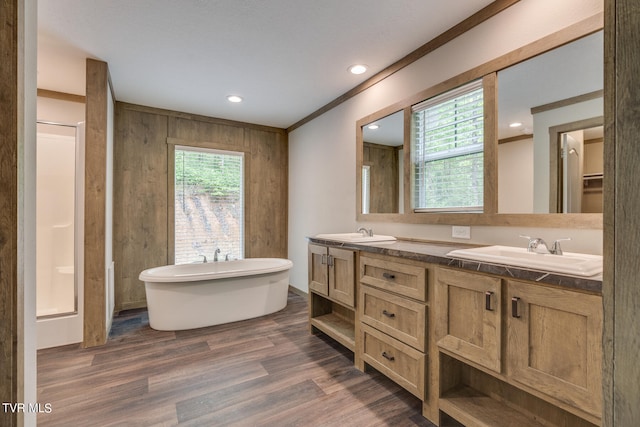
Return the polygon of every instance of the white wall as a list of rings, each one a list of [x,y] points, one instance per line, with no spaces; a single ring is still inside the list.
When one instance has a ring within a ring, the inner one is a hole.
[[[344,103],[290,133],[289,138],[289,258],[295,263],[291,273],[291,285],[307,292],[307,242],[304,238],[318,233],[352,231],[357,228],[355,206],[355,124],[357,120],[456,75],[602,11],[602,0],[522,0],[515,5]],[[473,227],[471,243],[522,245],[519,234],[536,235],[549,240],[569,236],[573,239],[565,245],[566,250],[593,253],[602,253],[602,230],[531,229],[503,227]],[[451,240],[451,227],[447,226],[383,223],[364,223],[377,233],[434,240]]]
[[[498,212],[503,213],[533,213],[533,206],[534,194],[533,190],[534,184],[534,177],[533,138],[529,138],[521,140],[500,144],[498,150]]]
[[[24,27],[18,30],[24,32],[23,55],[24,53],[23,71],[24,81],[22,81],[24,97],[18,101],[21,109],[23,146],[19,153],[18,174],[22,186],[18,208],[22,223],[18,236],[18,341],[18,375],[22,377],[22,381],[18,381],[18,389],[17,402],[30,403],[37,403],[37,376],[36,349],[37,343],[36,320],[36,266],[34,256],[36,249],[35,218],[36,206],[35,190],[36,186],[36,96],[37,61],[36,57],[37,47],[37,2],[33,0],[26,0],[21,3],[24,7]],[[19,424],[26,426],[36,426],[36,414],[32,413],[19,414]]]

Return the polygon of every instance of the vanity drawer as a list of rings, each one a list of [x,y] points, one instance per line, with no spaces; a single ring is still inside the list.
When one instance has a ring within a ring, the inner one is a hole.
[[[411,347],[365,324],[361,324],[362,356],[363,361],[382,373],[423,401],[425,398],[425,355]]]
[[[361,255],[360,262],[360,281],[366,284],[406,296],[421,301],[426,301],[427,291],[427,281],[426,268],[414,265],[400,263],[386,258],[375,258],[364,255]]]
[[[359,317],[361,321],[421,351],[425,350],[427,323],[426,316],[427,310],[425,305],[363,284],[360,288],[359,301]]]

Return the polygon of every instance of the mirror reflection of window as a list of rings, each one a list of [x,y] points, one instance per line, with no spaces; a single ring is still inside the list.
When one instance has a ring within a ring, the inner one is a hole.
[[[370,213],[370,166],[365,164],[362,168],[362,213],[366,214]]]

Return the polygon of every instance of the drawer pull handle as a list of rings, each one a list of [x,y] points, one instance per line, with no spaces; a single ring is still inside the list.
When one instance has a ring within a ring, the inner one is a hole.
[[[385,316],[389,318],[395,318],[395,314],[393,313],[388,312],[387,310],[383,310],[382,313]]]
[[[386,279],[390,280],[394,280],[396,277],[395,275],[387,272],[385,272],[384,274],[383,272],[383,277]]]
[[[521,316],[519,312],[519,302],[520,298],[518,297],[513,297],[511,298],[512,312],[512,317],[515,318],[520,318]]]
[[[394,356],[391,356],[385,352],[382,352],[382,356],[388,360],[392,362],[396,359],[395,358]]]
[[[492,299],[494,292],[490,291],[486,291],[485,294],[485,309],[488,311],[493,311],[493,308],[491,307]]]

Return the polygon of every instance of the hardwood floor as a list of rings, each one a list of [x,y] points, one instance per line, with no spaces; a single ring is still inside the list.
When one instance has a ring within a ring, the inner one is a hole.
[[[149,328],[146,310],[125,311],[116,317],[106,346],[83,349],[76,345],[38,351],[38,402],[51,404],[52,412],[38,414],[38,426],[216,426],[227,425],[252,426],[434,426],[421,416],[421,404],[419,400],[374,370],[363,373],[353,367],[353,355],[327,336],[309,334],[307,319],[307,300],[290,292],[287,307],[278,313],[252,320],[187,331],[161,332]]]

